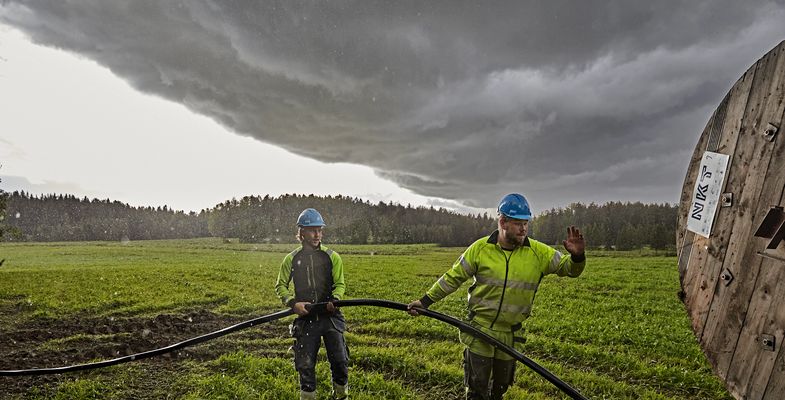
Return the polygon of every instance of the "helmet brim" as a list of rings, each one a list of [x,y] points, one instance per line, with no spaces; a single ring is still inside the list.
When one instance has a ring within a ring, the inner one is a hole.
[[[520,220],[530,220],[532,216],[529,214],[518,214],[510,215],[502,213],[502,215],[503,215],[508,218]]]

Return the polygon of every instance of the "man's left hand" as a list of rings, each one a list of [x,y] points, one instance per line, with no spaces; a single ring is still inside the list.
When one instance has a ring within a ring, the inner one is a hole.
[[[326,303],[326,310],[329,315],[334,315],[337,309],[337,308],[332,301],[330,301]]]
[[[563,241],[563,245],[570,254],[574,256],[583,255],[585,251],[585,240],[582,234],[579,229],[574,226],[570,226],[567,230],[568,235],[566,240]]]

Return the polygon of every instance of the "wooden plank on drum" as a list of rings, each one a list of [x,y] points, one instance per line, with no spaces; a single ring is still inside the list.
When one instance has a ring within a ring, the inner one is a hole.
[[[717,113],[716,109],[712,116],[704,129],[703,133],[700,137],[694,153],[688,167],[681,196],[681,204],[689,204],[692,198],[694,185],[698,175],[698,171],[703,151],[696,150],[705,148]],[[689,254],[684,254],[683,251],[686,247],[691,246],[693,239],[693,232],[686,230],[687,222],[687,213],[679,213],[677,224],[677,247],[679,254],[679,264],[680,278],[683,278],[684,273],[688,263]]]
[[[747,399],[761,399],[766,391],[766,387],[772,375],[777,357],[785,338],[785,332],[782,328],[785,321],[779,307],[784,299],[778,293],[785,293],[785,268],[781,265],[776,265],[775,260],[764,260],[761,266],[758,281],[749,309],[729,371],[727,382],[731,393],[743,394]],[[763,349],[762,338],[763,334],[773,336],[775,345],[773,351]]]
[[[783,342],[775,343],[775,350],[777,353],[776,359],[772,366],[772,369],[765,390],[763,400],[778,400],[785,399],[785,351],[782,350]],[[785,304],[785,293],[781,290],[776,294],[777,298],[772,301],[774,305],[773,318],[781,324],[785,320],[785,307],[782,306]],[[777,268],[785,269],[781,264]],[[784,198],[781,203],[785,202]],[[779,325],[780,329],[783,326]],[[756,380],[756,386],[758,381]]]
[[[680,213],[677,228],[679,232],[677,239],[677,244],[679,251],[679,256],[678,263],[680,276],[681,290],[681,296],[687,307],[687,311],[691,309],[690,304],[691,298],[685,294],[692,292],[700,273],[702,265],[695,262],[691,262],[692,250],[694,246],[700,246],[701,243],[695,244],[695,240],[700,240],[701,237],[686,229],[687,224],[686,220],[688,213]],[[703,152],[696,150],[690,162],[688,173],[686,177],[681,198],[681,204],[690,204],[693,193],[693,188],[699,172],[699,168]],[[714,125],[714,121],[717,115],[716,109],[714,114],[707,124],[696,148],[697,149],[704,149],[708,142],[709,135]],[[694,266],[688,271],[690,265]]]
[[[692,273],[688,274],[686,273],[691,253],[693,243],[696,235],[692,232],[686,229],[686,223],[687,213],[679,213],[677,228],[677,234],[678,264],[681,289],[679,296],[686,304],[689,300],[686,296],[686,292],[691,290],[696,274]],[[681,197],[681,204],[688,204],[691,200],[694,183],[697,178],[701,157],[693,155],[689,165]],[[714,114],[707,124],[702,135],[700,137],[696,148],[701,149],[705,148],[716,114],[716,109]],[[700,154],[697,150],[694,154]]]
[[[748,399],[762,399],[771,376],[774,371],[775,362],[785,337],[785,313],[782,306],[785,302],[785,262],[770,258],[760,258],[761,264],[759,273],[750,302],[749,308],[730,367],[727,381],[732,392],[744,394]],[[762,221],[771,205],[784,205],[783,188],[785,186],[785,175],[781,172],[785,163],[785,145],[781,137],[772,144],[774,149],[761,194],[755,219],[756,227]],[[769,238],[751,237],[750,241],[757,252],[765,249]],[[764,349],[761,343],[762,335],[772,335],[775,339],[774,351]],[[780,87],[778,91],[780,98],[768,100],[785,102],[785,77],[779,83]],[[763,121],[763,126],[770,122],[782,127],[783,117],[782,113],[775,121]],[[785,64],[785,53],[779,58]]]

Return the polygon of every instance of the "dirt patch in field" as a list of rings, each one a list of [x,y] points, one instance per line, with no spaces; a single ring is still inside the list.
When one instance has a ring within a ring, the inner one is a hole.
[[[60,367],[112,359],[168,346],[231,326],[251,318],[250,316],[234,316],[219,314],[206,310],[199,310],[173,314],[162,314],[152,317],[73,317],[67,320],[51,319],[33,319],[18,325],[4,324],[0,327],[0,370],[12,370]],[[133,362],[147,364],[156,371],[177,368],[178,363],[173,361],[190,359],[203,360],[215,359],[222,354],[242,350],[264,354],[268,349],[239,348],[237,344],[225,339],[259,339],[288,336],[286,325],[281,323],[270,323],[235,332],[226,336],[144,360]],[[56,387],[59,383],[74,379],[84,373],[75,372],[58,375],[0,377],[0,397],[6,398],[23,397],[33,388]],[[22,310],[12,310],[5,306],[2,315],[11,315]]]

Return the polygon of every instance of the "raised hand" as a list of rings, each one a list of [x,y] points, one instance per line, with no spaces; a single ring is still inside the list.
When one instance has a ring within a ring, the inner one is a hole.
[[[579,229],[574,226],[570,226],[567,230],[567,240],[563,240],[563,245],[568,252],[572,255],[580,255],[584,254],[585,248],[585,240],[582,234]]]

